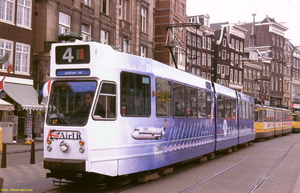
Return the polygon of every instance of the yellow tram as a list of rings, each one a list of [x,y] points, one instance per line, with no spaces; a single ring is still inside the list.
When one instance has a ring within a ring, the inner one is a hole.
[[[292,131],[295,132],[300,132],[300,111],[295,111],[294,113],[293,111],[292,118],[293,116],[292,125]]]

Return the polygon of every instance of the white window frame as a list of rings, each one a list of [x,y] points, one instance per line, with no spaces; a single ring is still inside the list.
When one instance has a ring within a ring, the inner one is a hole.
[[[59,34],[64,34],[62,33],[68,32],[70,31],[71,17],[68,15],[61,12],[59,12]]]
[[[147,12],[148,12],[146,8],[142,7],[141,10],[141,30],[143,33],[147,33],[147,19],[148,21],[147,16]]]
[[[28,74],[29,74],[30,68],[30,45],[25,44],[21,43],[16,43],[15,56],[15,73]]]
[[[0,21],[6,22],[9,23],[14,23],[15,7],[15,0],[2,0],[2,6],[0,3]]]
[[[9,60],[12,61],[13,55],[13,46],[14,46],[13,42],[8,40],[2,39],[0,39],[0,58],[4,57],[6,53],[9,53]],[[2,71],[3,69],[3,71],[6,70],[4,66],[3,64],[0,70]]]
[[[101,30],[100,33],[100,42],[104,44],[108,44],[109,34],[110,33],[104,30]]]
[[[104,15],[109,15],[110,13],[109,8],[110,10],[109,2],[110,4],[110,0],[101,0],[101,13],[106,14]]]
[[[85,41],[89,41],[91,38],[91,25],[86,23],[82,23],[81,26],[81,34],[83,39],[81,40]]]
[[[21,27],[30,28],[31,28],[32,12],[32,1],[30,0],[18,0],[17,13],[17,26]]]
[[[143,57],[147,57],[147,47],[145,46],[141,46],[140,49],[140,56]]]
[[[91,6],[91,0],[82,0],[82,3],[86,6],[92,7]]]

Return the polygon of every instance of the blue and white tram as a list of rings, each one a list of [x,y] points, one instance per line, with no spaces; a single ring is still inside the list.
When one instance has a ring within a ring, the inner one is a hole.
[[[81,178],[102,180],[105,176],[120,176],[139,173],[139,181],[148,181],[143,172],[151,170],[160,169],[160,173],[172,170],[170,165],[198,157],[239,144],[239,135],[242,137],[237,120],[237,95],[233,90],[223,87],[156,61],[116,51],[109,46],[94,42],[78,42],[74,43],[52,44],[51,57],[50,77],[52,81],[44,128],[45,137],[44,154],[44,168],[51,170],[46,176],[61,179],[74,180]],[[253,124],[247,122],[246,128],[253,128]],[[241,143],[252,140],[251,137]],[[91,99],[91,104],[85,103]],[[228,112],[231,117],[226,118]]]

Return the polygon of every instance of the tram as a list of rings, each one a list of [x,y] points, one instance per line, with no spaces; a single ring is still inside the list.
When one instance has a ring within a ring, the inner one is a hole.
[[[46,176],[62,180],[73,180],[102,181],[111,177],[136,176],[138,181],[143,182],[147,181],[154,176],[161,175],[171,172],[174,164],[198,158],[204,155],[212,156],[216,152],[248,143],[255,138],[254,121],[254,99],[243,94],[201,78],[179,70],[153,60],[120,52],[107,45],[94,42],[52,43],[50,74],[51,82],[44,128],[44,168],[50,171]]]
[[[300,111],[294,111],[292,114],[293,119],[292,124],[292,132],[300,132]]]
[[[256,139],[271,138],[275,136],[280,136],[283,134],[287,134],[291,132],[292,132],[292,111],[288,109],[281,108],[256,104],[255,107],[255,123],[254,125],[256,133]]]

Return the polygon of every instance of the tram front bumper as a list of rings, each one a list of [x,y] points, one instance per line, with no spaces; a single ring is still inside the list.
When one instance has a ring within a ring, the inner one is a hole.
[[[44,169],[54,170],[67,171],[73,171],[84,172],[85,170],[85,160],[64,159],[57,159],[49,158],[45,158],[44,161]]]

